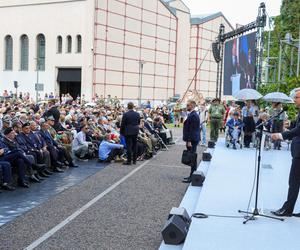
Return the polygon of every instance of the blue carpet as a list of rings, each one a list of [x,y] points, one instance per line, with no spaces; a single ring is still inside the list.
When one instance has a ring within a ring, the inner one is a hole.
[[[0,226],[1,226],[26,212],[31,209],[44,202],[50,198],[71,187],[81,182],[88,177],[103,169],[106,165],[105,164],[97,163],[97,161],[90,161],[86,162],[79,162],[80,168],[71,168],[67,170],[63,173],[55,173],[49,178],[43,181],[39,184],[31,184],[29,189],[19,188],[12,192],[3,191],[0,195]]]

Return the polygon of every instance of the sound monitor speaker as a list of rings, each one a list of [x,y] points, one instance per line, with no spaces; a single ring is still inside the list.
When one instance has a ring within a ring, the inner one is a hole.
[[[181,207],[173,207],[170,212],[169,216],[168,217],[169,220],[172,215],[176,215],[180,216],[183,220],[189,224],[191,223],[191,220],[189,215],[185,208]]]
[[[18,88],[18,81],[14,81],[14,88]]]
[[[162,231],[162,236],[165,243],[165,244],[176,245],[183,243],[187,235],[189,227],[189,224],[183,220],[181,216],[176,215],[172,215],[167,221]]]
[[[212,155],[208,152],[203,152],[202,156],[202,160],[205,161],[211,161],[212,157]]]
[[[215,142],[213,141],[209,141],[208,144],[208,148],[215,148]]]
[[[192,186],[203,186],[203,182],[205,181],[205,177],[203,172],[201,171],[195,171],[192,175]]]

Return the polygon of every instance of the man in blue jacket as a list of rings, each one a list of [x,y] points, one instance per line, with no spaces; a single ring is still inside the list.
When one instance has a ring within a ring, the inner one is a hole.
[[[233,118],[230,119],[226,124],[226,125],[229,129],[229,131],[228,132],[231,139],[231,141],[233,145],[233,149],[237,149],[236,147],[236,143],[237,143],[241,134],[241,131],[243,127],[243,123],[241,119],[239,119],[239,114],[238,112],[234,112],[233,114]]]
[[[189,113],[186,120],[185,120],[183,128],[183,139],[186,143],[186,148],[192,152],[195,153],[197,152],[197,147],[199,143],[200,139],[200,120],[199,116],[195,110],[196,105],[195,101],[191,100],[190,99],[187,103],[187,110]],[[184,178],[183,182],[186,183],[190,183],[191,181],[191,177],[194,171],[196,171],[197,167],[197,163],[194,164],[196,165],[191,166],[191,169],[190,176],[186,178]]]

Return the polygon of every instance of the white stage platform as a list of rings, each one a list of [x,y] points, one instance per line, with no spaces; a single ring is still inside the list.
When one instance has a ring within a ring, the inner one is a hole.
[[[163,243],[160,249],[207,250],[295,250],[300,250],[300,218],[291,217],[286,218],[284,222],[261,217],[244,225],[242,218],[231,218],[213,217],[211,216],[206,219],[201,219],[193,218],[187,237],[183,245],[179,246],[167,246]],[[255,166],[255,149],[249,149],[238,150],[228,149],[224,146],[224,140],[221,139],[217,145],[208,171],[206,175],[206,179],[195,206],[194,212],[219,215],[227,215],[240,216],[238,209],[246,211],[253,183]],[[286,198],[288,187],[288,178],[291,162],[290,152],[286,149],[279,151],[264,151],[262,154],[262,165],[260,178],[259,199],[259,206],[265,214],[270,215],[270,211],[280,208]],[[300,212],[300,202],[298,202],[294,212]],[[253,208],[255,195],[253,196],[250,208]]]

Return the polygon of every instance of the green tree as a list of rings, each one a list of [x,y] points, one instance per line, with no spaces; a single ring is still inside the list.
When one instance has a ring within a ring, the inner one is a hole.
[[[277,58],[270,61],[270,64],[274,67],[269,69],[269,80],[275,75],[275,82],[277,79],[277,75],[280,45],[280,40],[284,39],[286,34],[290,33],[294,39],[299,39],[300,14],[300,0],[283,0],[281,7],[281,12],[279,16],[275,17],[274,22],[275,27],[271,34],[270,57]],[[291,54],[291,46],[286,46],[283,48],[282,61],[284,75],[283,78],[288,77],[291,71],[294,78],[296,75],[296,71],[297,59],[296,52],[294,55],[293,65],[292,69],[290,68]],[[267,51],[268,31],[265,34],[265,51]]]

